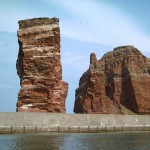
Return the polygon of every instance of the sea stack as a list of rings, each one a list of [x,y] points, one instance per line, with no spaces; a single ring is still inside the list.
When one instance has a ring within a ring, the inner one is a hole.
[[[18,94],[17,111],[20,112],[43,112],[62,113],[66,113],[65,102],[68,90],[68,83],[62,81],[62,69],[60,51],[60,37],[59,18],[35,18],[33,19],[21,20],[18,22],[19,24],[18,36],[19,50],[17,62],[17,72],[20,78],[20,82],[21,88]]]
[[[150,59],[146,58],[138,49],[134,47],[129,45],[130,46],[123,46],[115,48],[114,50],[107,53],[98,61],[96,57],[96,54],[92,53],[90,57],[90,65],[88,70],[81,77],[79,82],[79,86],[76,90],[74,109],[74,113],[89,113],[112,114],[150,114]]]

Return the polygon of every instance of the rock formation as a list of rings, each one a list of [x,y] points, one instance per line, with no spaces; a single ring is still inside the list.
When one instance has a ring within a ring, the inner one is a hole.
[[[19,46],[19,50],[17,64],[17,71],[20,78],[20,82],[21,88],[18,94],[17,111],[22,112],[54,112],[63,113],[66,111],[65,106],[65,100],[67,95],[68,89],[68,84],[62,81],[62,68],[60,60],[60,38],[59,19],[55,18],[36,18],[32,19],[24,20],[19,21],[18,40]]]
[[[121,46],[123,47],[118,47],[111,51],[107,53],[99,60],[97,60],[96,56],[93,52],[90,57],[90,65],[88,70],[81,77],[79,82],[79,86],[76,90],[76,96],[74,108],[74,113],[91,113],[114,114],[150,114],[150,60],[143,55],[139,50],[132,46]]]

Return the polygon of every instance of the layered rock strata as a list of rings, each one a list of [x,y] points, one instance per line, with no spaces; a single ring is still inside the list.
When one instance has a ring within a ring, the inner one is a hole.
[[[96,54],[92,53],[90,57],[90,65],[88,70],[81,77],[79,82],[79,86],[76,91],[74,110],[75,113],[90,113],[113,114],[150,114],[150,60],[143,55],[139,50],[132,46],[121,46],[123,47],[118,47],[111,51],[107,53],[99,60],[96,59]]]
[[[62,81],[62,68],[60,59],[60,36],[59,19],[55,18],[36,18],[32,19],[24,20],[19,21],[18,40],[19,46],[19,50],[17,62],[17,72],[20,78],[20,82],[21,88],[18,94],[17,111],[22,112],[52,112],[63,113],[66,111],[65,106],[65,100],[67,95],[68,89],[68,84]]]

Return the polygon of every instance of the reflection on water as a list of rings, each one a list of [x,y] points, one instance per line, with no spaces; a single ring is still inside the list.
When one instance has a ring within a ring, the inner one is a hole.
[[[122,132],[118,133],[111,133],[81,134],[77,133],[77,134],[68,133],[68,134],[58,133],[54,133],[34,134],[22,134],[4,135],[0,135],[0,150],[149,150],[150,148],[150,132],[129,132],[131,133],[125,132]]]

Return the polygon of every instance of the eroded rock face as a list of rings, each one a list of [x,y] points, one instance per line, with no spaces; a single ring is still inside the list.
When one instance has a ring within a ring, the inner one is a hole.
[[[62,81],[62,68],[60,60],[60,38],[59,19],[55,18],[36,18],[34,19],[23,20],[19,21],[18,39],[19,47],[19,51],[17,63],[17,70],[20,80],[21,88],[18,95],[17,111],[22,112],[26,111],[33,112],[56,112],[63,113],[66,111],[65,106],[65,100],[67,95],[68,89],[68,84]]]
[[[96,56],[93,52],[90,57],[90,67],[81,77],[79,82],[79,86],[76,90],[76,96],[74,108],[74,113],[91,113],[114,114],[150,114],[150,63],[149,59],[144,56],[139,50],[132,46],[121,46],[123,47],[118,47],[111,51],[107,53],[99,60],[97,60]]]

